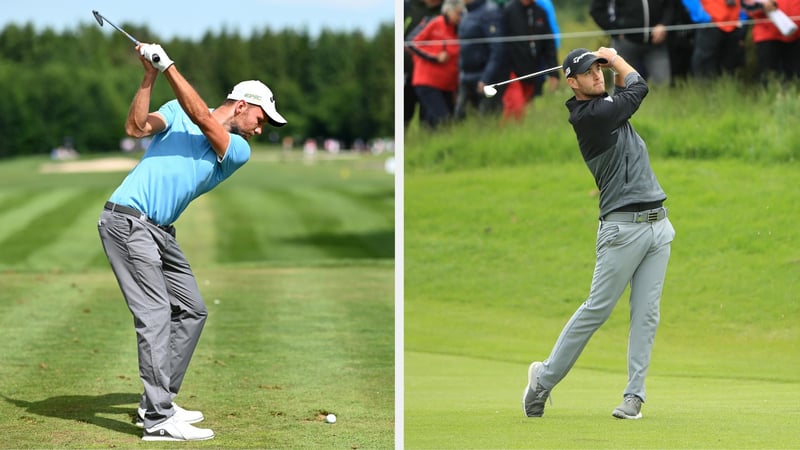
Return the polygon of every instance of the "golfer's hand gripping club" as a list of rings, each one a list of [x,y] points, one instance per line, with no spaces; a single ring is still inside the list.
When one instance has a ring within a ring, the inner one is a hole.
[[[161,46],[157,44],[141,44],[139,51],[141,55],[153,65],[157,69],[162,73],[174,63],[169,57]]]

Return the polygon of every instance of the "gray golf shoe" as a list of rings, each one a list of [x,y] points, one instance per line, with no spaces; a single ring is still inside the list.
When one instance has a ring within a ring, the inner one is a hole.
[[[548,398],[550,393],[550,389],[546,389],[542,385],[538,383],[538,372],[542,366],[542,362],[534,362],[529,366],[528,375],[528,384],[523,393],[522,401],[524,413],[528,417],[541,417],[544,411],[545,403]]]
[[[639,419],[642,417],[641,408],[643,402],[638,396],[630,394],[625,396],[623,402],[617,407],[616,407],[612,413],[613,416],[620,419]]]

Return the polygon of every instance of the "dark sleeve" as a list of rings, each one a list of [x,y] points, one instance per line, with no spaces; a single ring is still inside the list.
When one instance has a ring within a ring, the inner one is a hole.
[[[504,71],[506,63],[505,60],[505,44],[498,38],[504,36],[504,29],[501,11],[499,8],[488,13],[483,24],[485,37],[497,39],[489,43],[490,53],[489,59],[480,80],[487,84],[502,81],[505,77]]]
[[[617,129],[627,122],[638,109],[648,92],[648,88],[643,78],[637,73],[631,73],[625,78],[626,86],[622,88],[617,88],[613,95],[592,100],[582,108],[575,116],[570,118],[579,140],[581,151],[585,160],[588,161],[612,147],[616,142],[618,136]]]
[[[663,25],[668,26],[673,24],[676,13],[675,9],[678,2],[681,2],[681,0],[663,0],[662,10],[662,14],[661,19],[656,22]]]
[[[616,28],[615,24],[611,19],[609,12],[609,0],[592,0],[590,6],[590,15],[598,26],[603,30],[611,30]]]

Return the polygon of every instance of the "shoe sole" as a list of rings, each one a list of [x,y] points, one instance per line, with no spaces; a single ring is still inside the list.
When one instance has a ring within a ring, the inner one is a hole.
[[[137,421],[135,422],[135,426],[140,428],[144,428],[144,421],[137,418]],[[189,421],[184,421],[184,423],[192,424],[201,422],[204,420],[204,416],[200,418],[195,420]]]
[[[210,435],[212,436],[202,438],[190,439],[182,439],[176,438],[169,436],[145,436],[141,439],[144,441],[179,441],[183,442],[194,441],[201,441],[213,439],[216,435]]]
[[[541,417],[539,416],[532,416],[528,415],[525,405],[525,399],[528,393],[528,391],[534,389],[538,382],[538,378],[536,375],[537,369],[543,364],[540,362],[534,362],[529,365],[528,374],[528,384],[523,392],[522,397],[522,406],[523,412],[526,417]],[[533,384],[534,388],[531,387]]]
[[[612,416],[618,419],[635,420],[640,419],[642,418],[642,414],[641,412],[634,416],[629,415],[617,410],[616,409],[613,413],[612,411]]]

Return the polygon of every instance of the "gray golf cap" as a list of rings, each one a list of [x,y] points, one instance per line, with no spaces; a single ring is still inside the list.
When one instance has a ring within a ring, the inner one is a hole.
[[[562,66],[566,77],[574,76],[586,72],[596,62],[603,64],[609,63],[607,59],[598,56],[593,52],[584,48],[578,48],[570,52],[565,59]]]

